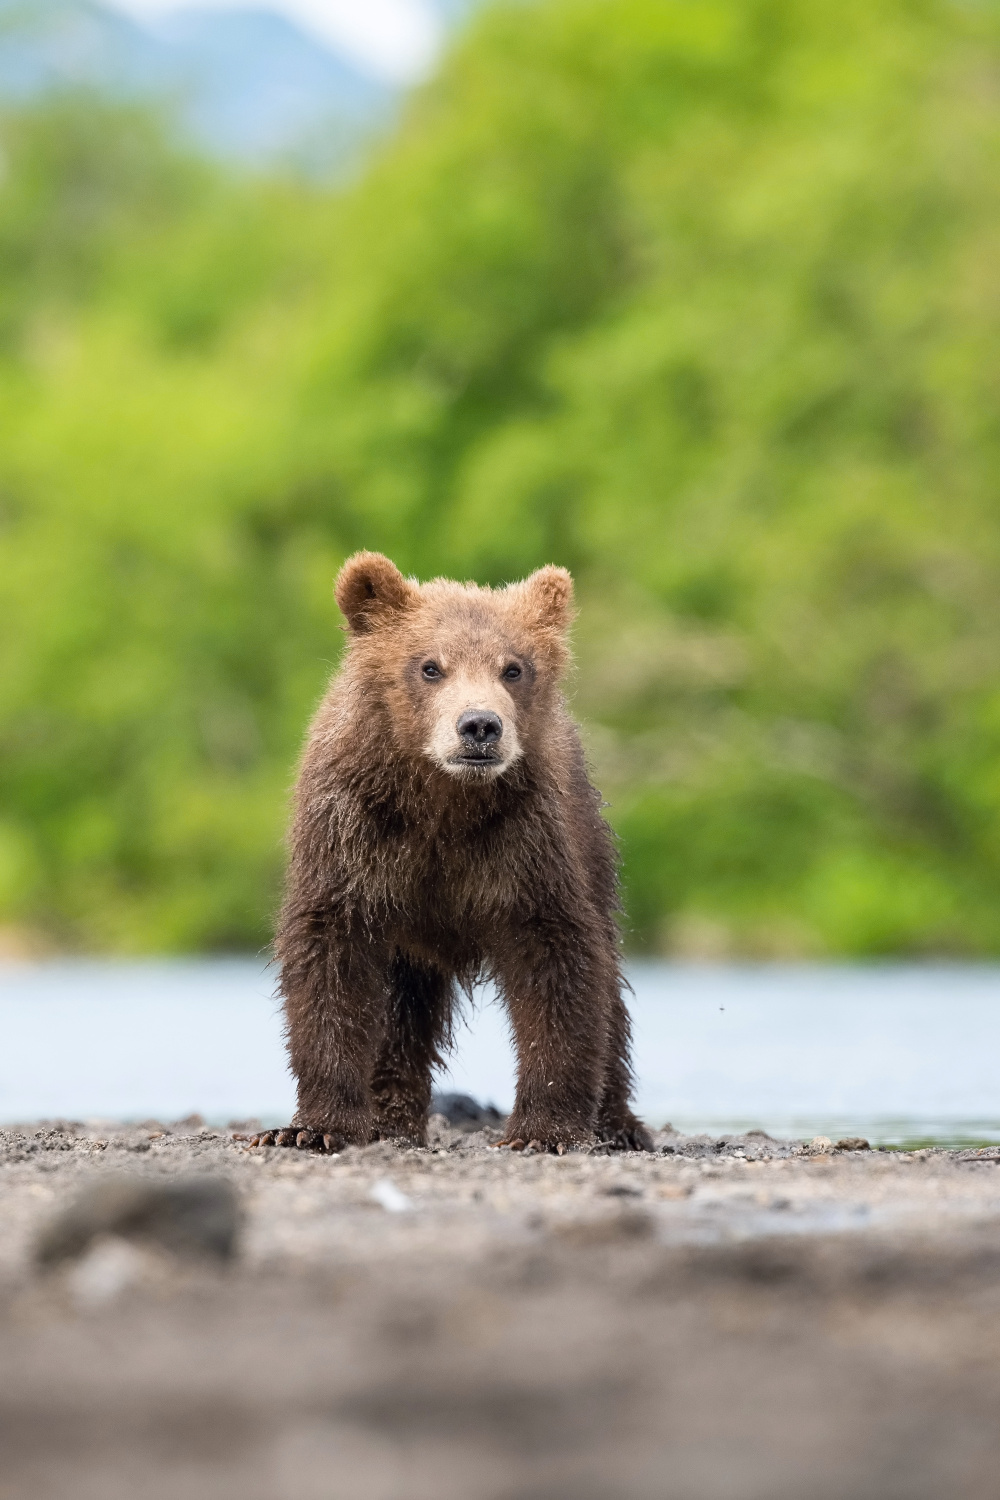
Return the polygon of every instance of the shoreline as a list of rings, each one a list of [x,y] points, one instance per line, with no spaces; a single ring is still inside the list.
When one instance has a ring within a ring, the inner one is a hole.
[[[457,1132],[435,1117],[430,1148],[402,1148],[386,1142],[328,1157],[247,1146],[207,1127],[147,1125],[79,1136],[46,1128],[0,1132],[0,1422],[11,1437],[0,1455],[0,1496],[51,1500],[423,1500],[719,1500],[800,1500],[804,1492],[833,1500],[938,1500],[942,1492],[992,1500],[1000,1454],[1000,1354],[994,1332],[1000,1299],[1000,1152],[816,1151],[757,1135],[718,1141],[659,1135],[659,1154],[537,1156],[489,1150],[492,1131]],[[225,1261],[182,1255],[140,1234],[102,1234],[49,1270],[33,1259],[40,1235],[76,1200],[123,1176],[151,1191],[206,1177],[234,1188],[240,1218],[235,1257]]]

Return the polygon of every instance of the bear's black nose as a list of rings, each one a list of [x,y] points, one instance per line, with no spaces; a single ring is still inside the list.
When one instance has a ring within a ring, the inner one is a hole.
[[[471,746],[483,746],[491,744],[499,740],[503,731],[502,721],[496,713],[486,710],[472,710],[462,713],[457,722],[458,735]]]

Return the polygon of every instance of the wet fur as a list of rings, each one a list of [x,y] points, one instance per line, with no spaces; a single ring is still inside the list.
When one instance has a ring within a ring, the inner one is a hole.
[[[553,567],[510,589],[493,591],[439,580],[421,588],[403,579],[387,559],[363,553],[345,564],[336,591],[351,628],[350,646],[312,725],[298,781],[286,896],[276,939],[291,1065],[299,1084],[294,1124],[260,1139],[333,1150],[385,1136],[424,1141],[432,1072],[449,1047],[456,991],[487,975],[496,981],[508,1009],[517,1051],[519,1083],[505,1141],[557,1150],[602,1139],[621,1147],[648,1146],[648,1136],[628,1106],[632,1083],[628,1013],[623,1002],[617,926],[616,852],[595,791],[589,783],[579,738],[559,693],[572,605],[569,575]],[[526,664],[521,683],[505,694],[516,723],[519,753],[502,774],[448,774],[421,749],[434,724],[435,698],[417,673],[427,652],[471,666],[487,690],[507,653]]]

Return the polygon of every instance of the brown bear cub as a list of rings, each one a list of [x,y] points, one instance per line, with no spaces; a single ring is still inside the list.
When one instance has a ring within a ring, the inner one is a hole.
[[[349,648],[312,725],[298,783],[287,890],[276,941],[291,1063],[298,1085],[298,1109],[291,1127],[259,1134],[253,1143],[332,1151],[386,1137],[424,1143],[433,1072],[449,1044],[456,991],[485,976],[494,979],[509,1013],[519,1062],[516,1100],[502,1145],[559,1151],[600,1140],[620,1149],[651,1149],[649,1134],[631,1110],[630,1024],[623,1000],[616,921],[616,856],[559,684],[567,662],[573,584],[566,570],[546,566],[521,583],[497,590],[437,580],[419,587],[379,554],[360,553],[343,565],[335,595],[351,631]]]

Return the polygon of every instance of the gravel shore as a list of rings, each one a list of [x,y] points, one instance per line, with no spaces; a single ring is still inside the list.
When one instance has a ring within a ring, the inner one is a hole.
[[[713,1140],[660,1133],[657,1154],[549,1156],[490,1150],[498,1131],[457,1132],[438,1117],[424,1151],[382,1143],[330,1157],[248,1147],[231,1132],[149,1122],[140,1127],[27,1126],[0,1132],[0,1498],[12,1500],[466,1500],[895,1500],[938,1500],[946,1494],[995,1500],[1000,1450],[1000,1152],[840,1150],[752,1135]],[[167,1232],[192,1178],[217,1184],[220,1213],[233,1215],[234,1254],[196,1244],[206,1191],[196,1200],[191,1243]],[[120,1192],[145,1195],[131,1218],[100,1220]]]

